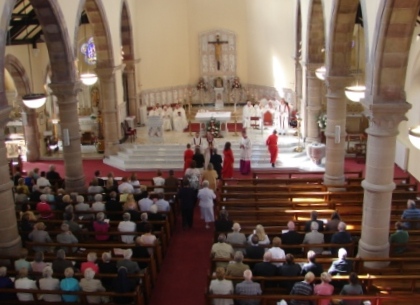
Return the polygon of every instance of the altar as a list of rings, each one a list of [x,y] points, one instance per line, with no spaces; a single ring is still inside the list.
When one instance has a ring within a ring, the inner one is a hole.
[[[221,134],[221,135],[225,135],[228,131],[227,126],[228,121],[231,119],[231,112],[226,111],[228,112],[198,112],[195,117],[195,120],[199,122],[200,124],[200,131],[203,136],[206,134],[206,122],[210,121],[211,118],[213,118],[221,123],[221,128],[223,125],[225,126],[224,131],[222,127]]]

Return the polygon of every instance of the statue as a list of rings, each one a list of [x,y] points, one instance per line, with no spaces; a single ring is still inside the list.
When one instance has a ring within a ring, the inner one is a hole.
[[[220,70],[221,65],[222,51],[222,44],[227,44],[230,42],[226,41],[220,41],[220,36],[218,35],[216,35],[216,40],[214,41],[210,41],[207,43],[212,44],[213,44],[215,49],[215,58],[217,65],[217,70]]]

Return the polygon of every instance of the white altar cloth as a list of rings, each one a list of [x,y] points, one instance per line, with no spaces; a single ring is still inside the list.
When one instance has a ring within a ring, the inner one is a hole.
[[[206,112],[198,112],[195,117],[195,118],[199,123],[200,121],[200,127],[202,135],[205,135],[205,130],[206,128],[205,123],[209,121],[212,117],[213,118],[218,121],[220,121],[222,125],[226,125],[225,126],[224,130],[220,133],[223,135],[228,131],[227,126],[228,121],[231,119],[231,112],[213,112],[210,111]]]

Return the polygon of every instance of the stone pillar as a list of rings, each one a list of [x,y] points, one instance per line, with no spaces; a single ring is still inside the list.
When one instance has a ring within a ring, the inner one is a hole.
[[[0,111],[0,187],[0,232],[1,230],[0,239],[0,253],[5,256],[13,256],[21,250],[21,240],[18,231],[15,207],[12,189],[13,183],[10,178],[5,141],[5,137],[4,130],[6,125],[9,120],[10,106],[5,106]],[[0,94],[0,101],[2,98],[5,103],[0,103],[1,105],[7,104],[6,97],[2,94]]]
[[[302,69],[301,65],[298,60],[298,58],[296,58],[295,61],[296,61],[295,68],[295,82],[296,102],[296,107],[297,107],[299,112],[301,112],[302,111],[300,103],[301,103],[302,97]]]
[[[326,164],[324,178],[324,184],[329,185],[340,185],[344,184],[345,178],[344,173],[346,134],[346,99],[344,91],[345,87],[351,79],[347,77],[334,77],[326,77],[327,95],[327,122],[325,134],[326,138]],[[336,126],[340,126],[340,136],[339,143],[336,143],[335,138]]]
[[[26,156],[28,162],[34,162],[40,159],[40,146],[41,140],[38,127],[37,118],[37,113],[36,109],[31,109],[24,106],[25,110],[22,113],[23,116],[26,116],[26,123],[23,119],[23,125],[24,131],[27,150]]]
[[[121,128],[119,127],[117,100],[115,84],[115,76],[116,66],[111,68],[97,68],[96,71],[99,79],[100,91],[100,108],[102,112],[103,120],[103,130],[105,141],[105,150],[104,154],[106,158],[112,155],[116,155],[119,148],[120,132]]]
[[[319,127],[317,122],[320,112],[322,104],[323,85],[321,80],[317,79],[315,72],[322,64],[318,63],[307,63],[306,66],[307,91],[306,98],[306,104],[307,114],[306,119],[307,135],[306,142],[319,142],[320,138]]]
[[[359,244],[359,256],[363,258],[385,258],[389,256],[389,235],[392,192],[395,188],[395,183],[393,182],[396,139],[398,132],[398,126],[401,121],[406,119],[404,115],[410,109],[411,105],[406,102],[395,102],[391,103],[374,104],[366,106],[365,114],[369,119],[369,128],[366,130],[368,135],[367,146],[366,171],[365,178],[362,182],[364,190],[362,232]],[[365,267],[379,268],[385,265],[382,263],[367,263]]]
[[[131,61],[124,61],[125,65],[124,74],[126,74],[127,79],[128,93],[127,99],[129,111],[128,115],[131,116],[136,116],[136,120],[138,123],[140,119],[138,116],[138,106],[139,108],[137,96],[136,73],[136,63],[140,62],[140,60],[135,60]]]
[[[57,102],[59,109],[59,115],[63,145],[63,154],[65,169],[65,187],[67,192],[79,192],[81,193],[86,191],[85,177],[83,167],[81,151],[80,132],[78,112],[78,102],[77,95],[81,90],[81,83],[79,81],[72,83],[51,83],[49,86],[57,98]],[[68,132],[68,144],[66,144],[66,136]]]

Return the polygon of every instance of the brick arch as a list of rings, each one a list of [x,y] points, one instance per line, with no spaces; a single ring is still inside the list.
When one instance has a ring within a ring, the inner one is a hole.
[[[329,34],[329,41],[327,42],[326,65],[328,68],[328,76],[345,76],[349,75],[351,64],[351,54],[353,34],[357,9],[359,4],[359,0],[339,0],[334,2],[333,13],[331,17],[331,22],[328,28],[331,30]]]
[[[325,59],[324,53],[322,50],[325,46],[324,21],[323,8],[321,0],[313,0],[311,4],[309,20],[308,21],[308,25],[307,54],[307,63],[324,63]]]
[[[375,26],[375,34],[374,39],[371,45],[376,46],[369,55],[372,60],[372,65],[369,70],[369,74],[367,78],[367,98],[367,102],[374,103],[380,103],[390,101],[398,101],[405,102],[405,94],[404,89],[407,65],[412,38],[415,25],[420,6],[420,0],[406,1],[389,0],[382,4],[380,8],[381,12]]]
[[[18,95],[23,96],[30,93],[31,89],[30,88],[30,81],[28,75],[26,71],[21,63],[18,58],[11,54],[7,54],[5,58],[5,64],[4,66],[10,74],[15,84]]]
[[[108,68],[114,66],[114,61],[111,37],[107,20],[104,8],[101,0],[86,0],[84,7],[90,23],[93,29],[95,41],[95,45],[97,56],[97,68]]]
[[[57,1],[49,0],[30,0],[42,28],[48,50],[50,63],[52,71],[51,79],[53,83],[75,82],[77,78],[76,69],[74,62],[74,58],[68,33],[63,14]]]
[[[124,60],[134,60],[133,35],[132,31],[131,16],[128,5],[125,0],[122,2],[121,17],[121,43],[124,53]]]

